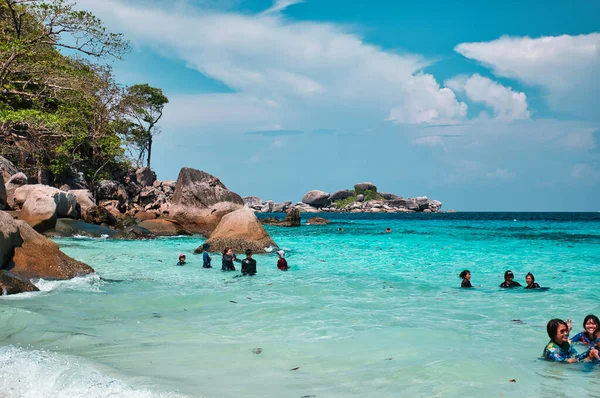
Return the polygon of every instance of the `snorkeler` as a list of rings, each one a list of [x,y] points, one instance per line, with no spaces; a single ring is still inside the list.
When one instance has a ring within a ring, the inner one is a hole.
[[[594,332],[600,329],[599,327],[600,323],[599,318],[592,314],[588,314],[583,321],[583,326],[584,330],[576,335],[572,338],[570,340],[571,343],[578,343],[587,345],[591,344],[594,339]]]
[[[179,266],[184,266],[182,265],[186,264],[186,256],[184,254],[180,254],[179,256],[179,260],[176,265]]]
[[[588,359],[594,359],[598,357],[598,351],[593,348],[579,355],[569,342],[568,338],[569,328],[565,321],[558,319],[551,319],[547,325],[547,331],[550,341],[544,349],[543,358],[551,361],[572,363]]]
[[[256,262],[257,261],[252,258],[252,249],[248,249],[245,251],[246,257],[242,262],[241,271],[242,275],[247,275],[251,276],[256,274]]]
[[[535,283],[535,278],[532,273],[528,273],[526,276],[526,280],[527,286],[526,285],[525,289],[535,289],[540,288],[539,284]]]
[[[514,279],[514,275],[512,271],[508,270],[507,270],[504,275],[504,282],[500,284],[501,289],[502,288],[510,288],[523,286],[521,284],[513,280]]]
[[[211,263],[212,258],[208,253],[208,249],[210,248],[210,244],[206,243],[204,243],[202,247],[203,251],[203,268],[212,268]]]
[[[473,287],[470,281],[471,277],[471,272],[468,270],[463,270],[459,275],[459,276],[462,280],[461,285],[462,288],[471,288]]]
[[[282,250],[276,251],[279,258],[277,264],[278,269],[282,271],[286,271],[290,268],[289,267],[285,258],[285,252]]]

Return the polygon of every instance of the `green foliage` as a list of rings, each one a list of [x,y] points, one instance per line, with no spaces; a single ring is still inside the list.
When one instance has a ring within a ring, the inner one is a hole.
[[[364,201],[375,200],[383,200],[383,197],[376,192],[378,191],[371,189],[365,190],[355,189],[354,195],[344,199],[339,200],[334,203],[337,208],[342,209],[352,203],[356,201],[357,196],[360,194],[364,195]]]
[[[131,165],[125,154],[125,146],[143,147],[149,156],[151,145],[151,135],[157,133],[155,124],[162,115],[162,108],[168,101],[160,89],[151,87],[146,84],[133,86],[126,90],[115,82],[110,67],[98,61],[108,57],[119,58],[130,48],[121,35],[109,32],[98,18],[87,11],[77,10],[72,0],[1,0],[0,5],[0,154],[12,160],[19,169],[25,172],[34,172],[41,167],[49,169],[56,179],[75,171],[81,171],[90,182],[108,175],[111,171]],[[64,55],[60,50],[66,50],[71,56]]]

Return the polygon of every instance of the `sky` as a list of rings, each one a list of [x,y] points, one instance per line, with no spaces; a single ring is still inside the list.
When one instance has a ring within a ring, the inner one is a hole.
[[[200,169],[219,177],[227,187],[243,196],[253,195],[277,201],[300,201],[305,192],[318,189],[331,193],[367,181],[376,184],[379,190],[407,197],[425,196],[442,201],[444,210],[475,211],[600,211],[600,4],[597,0],[547,1],[530,0],[450,1],[431,0],[426,2],[323,0],[78,0],[79,6],[99,16],[111,31],[123,33],[133,47],[124,60],[112,63],[118,81],[127,85],[145,83],[162,88],[170,101],[159,124],[162,132],[154,141],[152,161],[159,180],[176,179],[182,166]]]

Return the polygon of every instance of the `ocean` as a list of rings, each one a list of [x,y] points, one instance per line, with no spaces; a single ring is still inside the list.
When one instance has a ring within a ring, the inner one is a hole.
[[[550,318],[573,318],[573,335],[581,330],[583,317],[591,312],[600,315],[600,213],[464,213],[432,214],[303,214],[303,220],[316,215],[333,221],[326,226],[267,227],[272,237],[285,252],[290,271],[278,271],[276,253],[256,254],[258,275],[240,278],[239,272],[222,273],[220,255],[213,253],[213,269],[202,269],[202,259],[191,252],[204,241],[199,237],[178,237],[139,241],[79,238],[56,239],[65,253],[94,267],[98,274],[69,281],[36,281],[42,292],[0,297],[0,397],[305,397],[600,397],[600,366],[592,364],[563,365],[539,360],[548,338],[544,327]],[[522,285],[528,271],[546,291],[502,290],[498,286],[509,268]],[[459,271],[469,269],[476,289],[460,289]],[[175,266],[179,253],[186,253],[188,262],[184,267]]]

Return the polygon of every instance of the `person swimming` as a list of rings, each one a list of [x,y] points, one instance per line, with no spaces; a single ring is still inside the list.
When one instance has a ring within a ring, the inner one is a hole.
[[[527,286],[526,285],[525,289],[536,289],[540,288],[539,284],[535,283],[535,278],[532,273],[528,273],[526,276],[526,280]]]
[[[387,233],[391,233],[392,232],[391,228],[387,227],[389,228],[386,228],[385,232]]]
[[[245,251],[246,257],[243,261],[242,259],[241,271],[242,275],[247,275],[251,276],[256,274],[256,262],[257,261],[252,258],[252,254],[253,254],[251,249],[248,249]]]
[[[473,287],[470,281],[471,277],[471,273],[470,271],[465,269],[459,275],[459,276],[462,280],[461,284],[461,288],[471,288]]]
[[[550,341],[544,349],[543,358],[550,361],[572,363],[582,361],[588,359],[593,359],[597,357],[598,351],[594,349],[591,349],[579,355],[568,340],[569,327],[567,323],[560,319],[551,319],[547,325],[547,331]]]
[[[236,269],[234,265],[234,261],[241,262],[236,257],[231,248],[227,247],[226,247],[223,252],[222,259],[222,271],[235,271]]]
[[[589,314],[584,318],[583,323],[583,331],[577,334],[572,338],[570,340],[571,343],[577,343],[587,345],[591,344],[594,339],[594,333],[599,329],[600,322],[598,317],[592,314]]]
[[[508,270],[507,270],[504,275],[504,279],[506,279],[500,285],[501,288],[507,288],[520,287],[523,286],[519,283],[513,280],[514,279],[514,275],[512,271]]]
[[[278,250],[277,253],[278,257],[277,268],[282,271],[286,271],[290,268],[289,267],[285,258],[285,252],[282,250]]]
[[[203,251],[203,268],[212,268],[211,263],[212,258],[208,253],[208,249],[210,248],[210,244],[206,243],[204,243],[202,247]]]
[[[186,256],[184,254],[180,254],[179,256],[178,263],[175,265],[180,266],[184,266],[182,265],[186,264]]]

